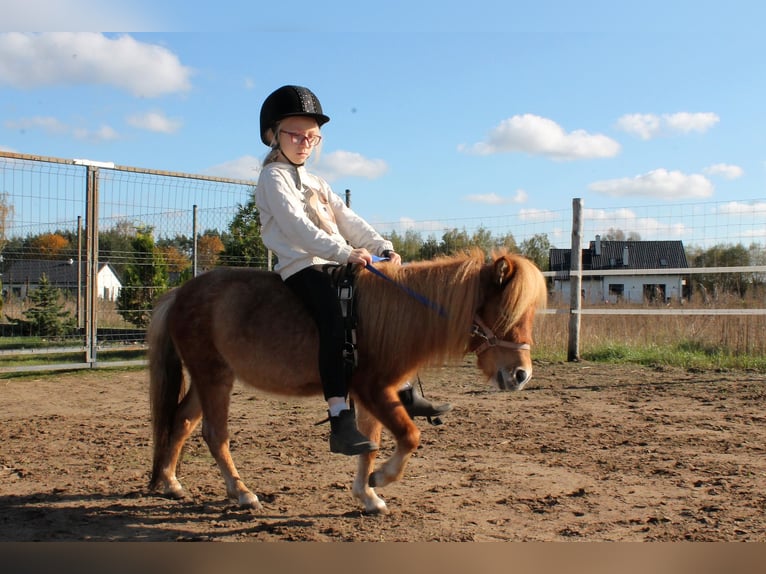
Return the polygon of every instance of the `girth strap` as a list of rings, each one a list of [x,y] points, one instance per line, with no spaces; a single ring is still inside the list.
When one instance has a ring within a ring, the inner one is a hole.
[[[356,334],[357,320],[357,311],[355,295],[355,267],[351,264],[342,265],[330,264],[322,265],[322,271],[328,274],[337,290],[340,305],[344,320],[345,332],[345,341],[343,353],[347,377],[350,378],[358,363],[358,355]]]

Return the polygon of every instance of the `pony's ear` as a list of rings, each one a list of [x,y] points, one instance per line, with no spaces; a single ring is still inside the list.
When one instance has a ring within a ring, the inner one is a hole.
[[[494,264],[495,281],[498,286],[504,285],[510,278],[513,273],[513,266],[510,260],[505,255],[497,259]]]

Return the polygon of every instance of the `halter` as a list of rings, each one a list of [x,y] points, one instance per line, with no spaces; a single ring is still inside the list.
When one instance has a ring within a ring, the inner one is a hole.
[[[474,351],[477,356],[491,347],[499,346],[517,350],[531,350],[530,344],[524,343],[517,343],[498,339],[491,329],[487,326],[477,314],[474,318],[471,335],[479,337],[485,341]]]

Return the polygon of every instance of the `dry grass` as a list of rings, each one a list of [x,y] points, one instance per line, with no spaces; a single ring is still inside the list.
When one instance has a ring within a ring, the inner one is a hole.
[[[604,357],[611,352],[616,359],[627,354],[629,349],[658,361],[676,355],[708,357],[712,364],[742,366],[766,363],[766,315],[582,315],[581,320],[580,343],[581,356]],[[568,328],[570,316],[566,313],[540,316],[535,327],[538,354],[565,358],[569,339]],[[675,303],[670,308],[740,309],[745,308],[764,308],[764,301],[753,298],[745,301],[731,297],[723,297],[714,302],[691,301],[682,307]],[[611,305],[604,307],[611,310],[642,308],[637,305]],[[663,307],[645,304],[644,308],[658,309]]]

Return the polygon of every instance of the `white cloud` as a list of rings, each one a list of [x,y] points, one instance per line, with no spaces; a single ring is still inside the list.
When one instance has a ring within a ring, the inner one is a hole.
[[[684,223],[667,223],[654,218],[640,218],[632,210],[625,208],[620,208],[613,210],[595,209],[585,208],[582,215],[590,222],[602,222],[604,232],[611,228],[620,229],[626,232],[637,232],[643,240],[658,239],[666,239],[672,237],[681,237],[688,233],[689,229]]]
[[[743,202],[733,201],[722,205],[715,211],[720,214],[735,215],[741,215],[758,216],[766,218],[766,202]]]
[[[650,139],[660,132],[661,128],[661,121],[658,116],[651,114],[627,114],[618,119],[617,123],[617,127],[624,131],[638,136],[642,139],[646,140]]]
[[[516,203],[525,203],[529,195],[522,189],[517,189],[513,196],[502,196],[496,193],[484,194],[475,194],[469,195],[464,198],[467,201],[492,205],[502,205]]]
[[[713,176],[719,175],[729,180],[738,179],[744,175],[744,171],[741,167],[734,165],[719,163],[720,164],[715,164],[708,167],[703,170],[706,174]]]
[[[213,166],[205,171],[206,174],[215,176],[246,180],[257,180],[261,167],[261,160],[251,155],[246,155],[239,158]]]
[[[687,133],[694,132],[703,133],[707,131],[720,121],[719,115],[711,112],[698,113],[680,112],[679,113],[658,115],[654,114],[625,114],[617,120],[617,127],[621,130],[647,140],[663,135],[670,135],[676,133]]]
[[[191,87],[190,78],[193,70],[181,64],[177,56],[162,46],[139,42],[127,34],[112,38],[99,33],[84,32],[80,33],[8,33],[0,34],[0,84],[22,89],[66,85],[107,85],[128,91],[138,97],[156,97],[168,94],[188,91]]]
[[[658,198],[668,200],[706,198],[712,196],[714,188],[711,182],[703,176],[698,174],[684,174],[679,171],[669,171],[661,168],[633,177],[599,181],[590,184],[588,188],[592,191],[615,197],[636,196]]]
[[[142,114],[135,114],[127,118],[127,123],[132,126],[141,129],[149,131],[169,134],[178,131],[182,126],[182,122],[177,119],[173,119],[169,118],[160,112],[147,112]]]
[[[386,162],[379,159],[368,159],[358,153],[339,150],[331,153],[321,155],[319,160],[314,168],[316,172],[329,181],[348,176],[361,177],[369,179],[375,179],[381,177],[388,169]]]
[[[119,133],[111,127],[106,125],[103,125],[96,130],[91,130],[83,128],[73,128],[72,133],[74,137],[81,140],[85,140],[98,143],[99,142],[104,142],[119,139]]]
[[[35,116],[37,117],[25,118],[17,120],[10,120],[5,122],[5,127],[9,129],[25,132],[31,130],[41,130],[49,135],[56,136],[69,136],[81,140],[86,140],[96,142],[111,141],[119,138],[118,132],[109,126],[103,125],[97,129],[93,130],[79,126],[71,126],[53,117],[47,116]]]
[[[539,223],[543,222],[556,221],[560,219],[560,214],[550,210],[535,208],[531,208],[527,209],[521,209],[519,212],[519,216],[522,221]]]
[[[618,142],[602,134],[591,134],[582,129],[568,132],[552,120],[531,114],[514,116],[501,122],[498,126],[491,130],[486,140],[469,146],[461,145],[458,149],[463,152],[484,155],[506,152],[518,152],[544,156],[558,160],[568,160],[613,157],[620,153],[620,146]]]

